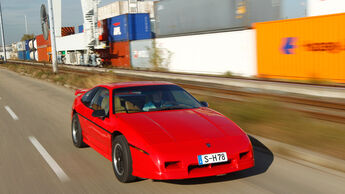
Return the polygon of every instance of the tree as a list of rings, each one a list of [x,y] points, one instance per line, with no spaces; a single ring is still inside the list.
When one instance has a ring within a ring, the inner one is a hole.
[[[35,38],[35,35],[33,34],[24,34],[21,39],[21,41],[30,40]]]

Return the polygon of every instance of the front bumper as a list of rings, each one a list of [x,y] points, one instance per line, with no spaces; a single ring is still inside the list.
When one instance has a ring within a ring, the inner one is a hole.
[[[166,170],[165,172],[157,172],[155,176],[150,179],[154,179],[159,180],[180,179],[184,179],[195,178],[213,176],[220,175],[243,170],[250,168],[254,166],[254,159],[246,161],[240,162],[239,162],[235,160],[232,160],[225,163],[215,164],[204,165],[200,166],[197,164],[190,164],[187,168],[175,169]]]
[[[178,161],[172,162],[166,162],[169,161],[175,161],[161,158],[158,160],[153,159],[148,155],[141,153],[136,153],[136,149],[131,149],[133,158],[133,175],[138,177],[159,180],[186,179],[204,177],[220,175],[243,170],[250,168],[254,166],[254,162],[253,151],[249,150],[236,154],[228,155],[228,162],[203,165],[198,165],[198,162],[195,157],[186,158],[186,157]],[[241,153],[248,153],[245,155],[241,155]],[[181,158],[179,157],[173,157],[176,158]]]

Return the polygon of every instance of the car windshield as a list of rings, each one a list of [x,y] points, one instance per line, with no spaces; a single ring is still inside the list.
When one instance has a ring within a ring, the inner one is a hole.
[[[200,103],[196,99],[183,89],[178,86],[174,85],[155,85],[151,86],[142,86],[114,89],[114,113],[126,113],[143,112],[158,111],[167,110],[186,109],[197,108],[201,107]]]

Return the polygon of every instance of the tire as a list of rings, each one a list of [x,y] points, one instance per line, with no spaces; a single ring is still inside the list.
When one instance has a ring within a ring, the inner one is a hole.
[[[83,141],[82,130],[79,121],[78,116],[79,115],[75,114],[73,116],[71,127],[72,140],[75,147],[76,146],[78,148],[82,148],[87,146]]]
[[[126,183],[131,182],[135,180],[135,176],[132,176],[132,159],[130,151],[127,140],[126,139],[123,135],[118,135],[120,136],[116,136],[113,142],[112,149],[112,162],[113,170],[117,178],[120,182]]]

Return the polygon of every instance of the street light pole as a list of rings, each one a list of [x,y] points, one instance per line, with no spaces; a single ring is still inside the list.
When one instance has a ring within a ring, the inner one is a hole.
[[[28,26],[27,19],[26,15],[24,15],[25,23],[26,34],[28,34]]]
[[[5,62],[7,61],[6,52],[5,40],[4,35],[3,21],[2,16],[1,1],[0,3],[0,20],[1,26],[0,24],[1,35],[3,46],[4,58],[4,62]]]
[[[57,60],[56,44],[55,35],[54,18],[53,11],[52,0],[48,0],[48,11],[49,15],[50,29],[51,47],[52,49],[52,63],[53,71],[54,73],[58,73]]]

